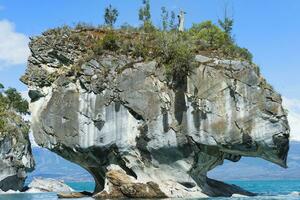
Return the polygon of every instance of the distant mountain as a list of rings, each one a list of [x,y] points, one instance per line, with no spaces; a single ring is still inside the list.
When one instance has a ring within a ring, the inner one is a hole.
[[[238,162],[236,163],[225,161],[223,165],[219,166],[210,172],[208,176],[215,179],[222,180],[255,180],[296,179],[300,179],[300,142],[291,142],[288,160],[289,169],[284,169],[276,165],[258,158],[243,158]],[[42,177],[60,179],[70,182],[83,181],[93,181],[93,179],[88,172],[79,166],[66,160],[44,148],[34,147],[33,149],[33,153],[36,163],[36,170],[28,175],[28,182],[34,177]]]
[[[33,177],[40,177],[60,179],[64,180],[68,182],[87,181],[93,181],[93,179],[91,175],[85,170],[78,165],[77,165],[66,160],[54,153],[44,148],[36,147],[32,149],[36,164],[35,170],[31,173],[28,176],[27,182],[31,181]]]

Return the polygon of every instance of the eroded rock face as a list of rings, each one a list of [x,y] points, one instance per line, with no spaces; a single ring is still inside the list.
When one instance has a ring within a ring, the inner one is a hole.
[[[98,196],[109,198],[117,196],[136,197],[195,197],[216,196],[230,196],[235,193],[246,195],[253,195],[240,188],[209,179],[206,175],[208,171],[221,164],[226,159],[236,162],[243,156],[259,157],[285,167],[288,149],[289,129],[286,114],[282,107],[281,96],[268,85],[256,66],[246,62],[225,60],[196,56],[197,67],[190,75],[174,86],[168,83],[163,70],[156,61],[146,61],[120,55],[111,55],[95,56],[77,68],[80,72],[74,73],[74,61],[80,54],[80,47],[72,55],[73,44],[69,44],[69,50],[65,45],[53,42],[55,37],[51,33],[32,40],[31,45],[32,52],[27,71],[22,80],[29,86],[31,98],[32,128],[37,143],[82,166],[92,174],[96,182],[95,194],[99,192]],[[121,173],[123,178],[131,180],[112,182],[111,173]],[[112,171],[110,166],[118,166],[118,171]],[[145,189],[150,193],[139,193]],[[55,77],[54,81],[48,77]]]
[[[6,118],[8,126],[8,130],[5,132],[0,132],[0,190],[5,191],[5,192],[10,190],[19,191],[23,190],[24,183],[27,176],[26,173],[32,171],[34,168],[34,162],[32,154],[31,149],[30,143],[28,135],[28,125],[23,121],[21,117],[17,115],[12,111],[11,112],[8,118]]]
[[[95,198],[104,199],[117,198],[115,199],[124,198],[161,198],[167,198],[166,194],[162,192],[158,184],[153,182],[145,182],[147,183],[138,182],[135,178],[131,176],[126,174],[126,173],[123,169],[116,165],[112,165],[108,167],[108,171],[106,174],[106,179],[105,188],[99,193],[93,196]]]
[[[69,193],[74,192],[74,190],[62,181],[57,180],[48,178],[48,179],[35,178],[28,186],[29,189],[25,192],[32,193],[37,193],[48,192],[63,193]]]

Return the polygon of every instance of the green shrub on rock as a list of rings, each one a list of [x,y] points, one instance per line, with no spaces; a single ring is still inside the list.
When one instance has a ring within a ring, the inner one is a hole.
[[[165,67],[168,78],[175,77],[186,76],[193,69],[194,65],[194,56],[195,58],[194,48],[189,38],[184,35],[184,33],[174,32],[176,33],[168,33],[170,34],[162,33],[158,33],[157,36],[156,43],[157,49],[156,56],[160,58]]]
[[[119,49],[118,40],[118,36],[115,34],[111,32],[109,33],[107,33],[102,39],[98,40],[95,46],[93,47],[95,54],[99,55],[103,53],[103,50],[113,51],[117,51]]]
[[[175,13],[173,12],[169,13],[165,7],[162,8],[162,30],[155,27],[151,21],[150,0],[143,0],[143,5],[139,11],[139,20],[143,22],[142,27],[135,27],[125,24],[119,29],[112,29],[112,26],[116,19],[118,12],[115,10],[113,15],[113,9],[110,5],[106,13],[106,23],[110,28],[105,27],[90,29],[85,29],[82,31],[69,34],[74,43],[80,47],[84,46],[86,54],[80,60],[73,64],[74,68],[75,74],[80,75],[80,67],[83,63],[96,55],[111,54],[109,55],[118,54],[145,60],[157,60],[160,65],[164,67],[167,77],[172,80],[186,76],[192,71],[195,65],[194,57],[198,54],[202,54],[209,57],[214,57],[226,59],[252,61],[252,55],[247,49],[239,47],[235,42],[231,36],[232,27],[233,23],[233,19],[225,18],[224,22],[219,20],[221,28],[210,21],[206,21],[198,24],[194,24],[190,29],[180,32],[174,29]],[[90,54],[88,50],[92,50],[92,53]]]
[[[9,88],[4,92],[5,94],[5,98],[4,98],[7,104],[7,107],[10,108],[11,108],[22,114],[29,114],[28,109],[28,103],[21,95],[17,90],[13,88]]]
[[[194,24],[190,30],[189,31],[190,36],[197,40],[201,40],[207,43],[211,49],[216,49],[221,47],[230,41],[228,35],[210,21],[207,21],[199,24]]]
[[[194,39],[198,50],[203,51],[213,51],[213,54],[216,54],[216,56],[224,57],[228,59],[239,59],[243,60],[252,61],[252,55],[246,48],[242,48],[236,45],[234,41],[229,34],[224,31],[210,21],[206,21],[199,24],[194,24],[188,32],[189,36]]]
[[[239,58],[243,59],[247,61],[252,61],[253,57],[253,56],[249,50],[245,48],[243,48],[236,46],[236,57]]]
[[[29,114],[28,107],[28,103],[15,88],[10,88],[6,90],[4,90],[4,86],[0,83],[0,133],[7,132],[9,131],[9,120],[12,119],[15,121],[15,118],[19,118],[18,117],[15,112],[17,112],[21,114]]]

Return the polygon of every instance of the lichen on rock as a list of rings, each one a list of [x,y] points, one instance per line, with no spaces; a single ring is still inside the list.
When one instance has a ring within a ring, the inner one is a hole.
[[[234,194],[249,195],[253,194],[235,186],[212,180],[207,177],[207,172],[217,166],[222,164],[225,159],[236,162],[243,156],[260,157],[281,166],[286,167],[289,137],[289,127],[286,114],[282,106],[281,96],[268,85],[260,73],[257,66],[249,62],[197,55],[193,61],[194,66],[190,72],[170,83],[165,69],[159,59],[145,60],[141,58],[122,54],[109,53],[84,57],[89,45],[78,44],[71,39],[76,32],[71,31],[66,34],[58,34],[51,32],[32,39],[30,46],[32,54],[29,59],[28,69],[22,80],[29,88],[33,97],[30,106],[32,114],[32,130],[38,144],[83,167],[93,175],[96,183],[95,196],[108,198],[125,197],[147,198],[176,197],[230,196]]]

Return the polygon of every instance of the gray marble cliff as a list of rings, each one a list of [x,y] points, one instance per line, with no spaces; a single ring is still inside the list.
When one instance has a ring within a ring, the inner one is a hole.
[[[6,131],[0,132],[0,190],[3,191],[13,190],[18,191],[22,191],[27,175],[26,173],[32,171],[34,168],[34,162],[31,150],[31,147],[28,134],[29,130],[28,124],[18,115],[12,110],[7,111],[7,117],[5,117],[7,129]]]
[[[222,164],[225,159],[236,162],[243,156],[259,157],[285,167],[289,145],[289,127],[286,114],[282,106],[281,96],[269,85],[261,75],[257,66],[251,63],[217,58],[210,58],[200,55],[195,56],[197,66],[179,86],[173,87],[168,84],[163,69],[156,60],[146,61],[122,55],[107,54],[93,57],[74,69],[75,64],[89,48],[71,41],[72,32],[50,32],[38,37],[31,38],[30,48],[32,53],[29,59],[27,71],[21,80],[29,86],[31,101],[30,107],[32,114],[32,130],[37,143],[42,146],[81,166],[91,173],[96,182],[95,197],[104,198],[135,197],[140,198],[230,196],[234,194],[254,195],[234,185],[227,184],[207,178],[207,172],[217,166]]]

